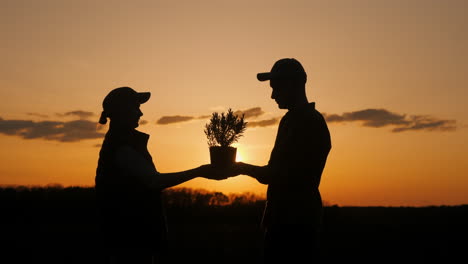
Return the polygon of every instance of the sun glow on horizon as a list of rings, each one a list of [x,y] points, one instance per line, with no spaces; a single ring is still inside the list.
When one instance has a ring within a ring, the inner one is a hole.
[[[239,152],[238,150],[236,154],[236,160],[234,161],[239,162],[241,162],[245,160],[243,157],[244,155],[240,153]]]

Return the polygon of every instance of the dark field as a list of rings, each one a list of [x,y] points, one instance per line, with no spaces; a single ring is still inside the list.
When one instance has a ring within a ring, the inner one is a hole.
[[[325,206],[324,224],[321,241],[321,263],[361,262],[376,263],[390,262],[403,263],[422,263],[437,261],[444,263],[465,263],[468,250],[468,205],[454,206],[412,207],[347,207]],[[1,232],[1,263],[101,263],[100,246],[97,238],[96,215],[94,200],[94,189],[77,187],[63,188],[56,187],[40,188],[6,188],[0,188]],[[219,193],[212,193],[183,189],[166,191],[170,243],[168,253],[169,263],[260,263],[262,236],[259,226],[264,202],[249,196],[227,197]]]

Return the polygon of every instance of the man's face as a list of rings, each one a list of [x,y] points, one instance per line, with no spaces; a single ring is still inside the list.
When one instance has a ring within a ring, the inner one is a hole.
[[[292,90],[291,84],[289,81],[285,80],[272,80],[274,79],[270,80],[270,86],[272,90],[271,98],[275,100],[278,105],[279,109],[289,109],[292,99],[291,100],[292,95],[291,88]]]

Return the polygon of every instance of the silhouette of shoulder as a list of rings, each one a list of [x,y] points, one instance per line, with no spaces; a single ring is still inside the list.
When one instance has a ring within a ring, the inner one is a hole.
[[[123,171],[121,172],[126,173],[130,176],[134,176],[137,180],[146,185],[152,185],[154,177],[157,172],[153,166],[138,152],[131,146],[127,145],[123,145],[116,149],[115,157],[116,165]]]

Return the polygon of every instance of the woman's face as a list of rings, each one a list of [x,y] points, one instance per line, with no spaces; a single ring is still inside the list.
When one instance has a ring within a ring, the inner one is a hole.
[[[128,105],[124,106],[114,113],[111,117],[112,122],[116,123],[120,126],[131,128],[136,128],[140,125],[139,124],[140,117],[144,115],[140,109],[140,104],[138,103]]]

